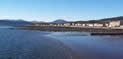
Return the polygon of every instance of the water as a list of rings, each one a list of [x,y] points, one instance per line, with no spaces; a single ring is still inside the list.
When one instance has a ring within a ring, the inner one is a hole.
[[[42,32],[38,31],[24,30],[12,30],[7,28],[11,28],[11,26],[0,26],[0,59],[42,59],[40,58],[45,59],[123,59],[123,36],[90,36],[89,33],[81,32]]]
[[[2,29],[8,28],[12,28],[12,26],[0,26],[0,28],[4,28]]]

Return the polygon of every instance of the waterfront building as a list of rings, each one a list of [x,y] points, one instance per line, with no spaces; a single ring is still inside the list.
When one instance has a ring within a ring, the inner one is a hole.
[[[94,27],[94,24],[90,23],[86,24],[87,27]]]
[[[104,27],[104,24],[96,23],[93,25],[96,27]]]
[[[110,21],[109,23],[109,27],[120,27],[120,21]]]
[[[67,27],[72,25],[69,23],[66,23],[62,24],[62,25]]]

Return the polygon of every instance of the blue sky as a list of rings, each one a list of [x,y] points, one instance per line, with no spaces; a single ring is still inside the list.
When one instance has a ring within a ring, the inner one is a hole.
[[[58,19],[64,19],[70,21],[88,20],[92,20],[104,18],[111,17],[123,16],[123,5],[122,0],[0,0],[0,19],[22,19],[30,21],[52,21]]]

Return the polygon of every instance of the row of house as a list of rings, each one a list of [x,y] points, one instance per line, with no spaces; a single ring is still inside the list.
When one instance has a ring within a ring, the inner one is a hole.
[[[120,25],[120,21],[76,21],[78,22],[74,22],[62,23],[47,23],[35,24],[37,26],[57,26],[70,27],[119,27]]]

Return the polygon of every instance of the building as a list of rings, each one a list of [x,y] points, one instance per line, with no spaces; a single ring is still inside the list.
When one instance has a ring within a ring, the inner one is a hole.
[[[105,24],[95,23],[94,26],[97,27],[104,27]]]
[[[110,21],[109,23],[109,27],[120,27],[120,21]]]

